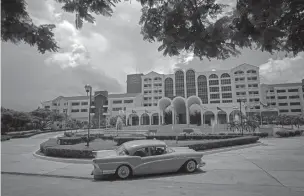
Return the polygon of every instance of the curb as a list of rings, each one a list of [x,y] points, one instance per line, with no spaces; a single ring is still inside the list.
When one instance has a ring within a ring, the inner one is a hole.
[[[60,175],[48,174],[37,174],[31,173],[15,172],[3,172],[2,170],[1,174],[14,175],[32,176],[47,177],[59,178],[76,179],[80,179],[91,180],[94,179],[89,177],[73,176]]]
[[[37,151],[33,152],[33,156],[37,158],[50,161],[66,163],[81,164],[92,164],[92,159],[85,160],[68,158],[49,157],[47,156],[37,154],[40,150],[39,148]],[[204,156],[218,153],[224,152],[241,149],[253,147],[257,146],[266,145],[258,141],[258,142],[251,144],[235,146],[231,147],[227,147],[218,149],[209,150],[205,151],[200,151],[204,153]]]

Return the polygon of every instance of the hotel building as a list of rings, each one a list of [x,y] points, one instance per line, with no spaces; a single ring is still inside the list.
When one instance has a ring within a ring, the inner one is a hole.
[[[255,114],[265,116],[268,111],[284,114],[293,115],[303,114],[304,110],[303,92],[304,86],[304,80],[300,83],[278,84],[269,85],[265,84],[260,84],[259,67],[247,64],[242,64],[228,70],[217,70],[202,72],[197,72],[192,69],[183,70],[179,69],[171,74],[160,74],[153,71],[146,74],[132,74],[127,76],[127,92],[122,94],[110,94],[106,91],[98,91],[94,94],[91,113],[93,113],[101,119],[107,119],[122,114],[126,115],[126,120],[125,124],[130,126],[135,125],[185,124],[196,124],[198,120],[200,124],[211,124],[212,121],[218,124],[225,124],[233,119],[235,115],[241,110],[243,114],[251,115]],[[88,102],[89,100],[87,96],[81,96],[79,97],[59,97],[51,101],[42,103],[44,108],[49,108],[61,112],[66,112],[72,118],[80,120],[88,120]],[[192,117],[196,112],[200,116],[195,123]],[[263,104],[271,106],[265,108]]]

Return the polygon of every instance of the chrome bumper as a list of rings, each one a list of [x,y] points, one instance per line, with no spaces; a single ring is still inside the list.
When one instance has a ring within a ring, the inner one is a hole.
[[[199,168],[205,166],[207,164],[205,162],[202,162],[196,166]]]
[[[97,166],[94,165],[94,168],[92,172],[91,171],[91,175],[99,176],[104,175],[115,174],[116,170],[102,170]]]

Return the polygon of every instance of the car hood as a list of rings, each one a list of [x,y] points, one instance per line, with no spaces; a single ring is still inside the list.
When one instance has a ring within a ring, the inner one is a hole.
[[[196,152],[196,151],[187,147],[172,147],[171,149],[175,150],[174,151],[179,153],[180,152]]]
[[[101,150],[99,151],[94,151],[95,157],[96,159],[101,158],[115,157],[117,156],[117,152],[114,150]]]

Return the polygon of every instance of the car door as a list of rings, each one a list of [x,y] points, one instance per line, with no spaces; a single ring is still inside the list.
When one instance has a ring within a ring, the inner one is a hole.
[[[147,156],[141,157],[141,164],[139,164],[135,169],[134,167],[134,172],[137,174],[146,174],[161,173],[177,171],[178,169],[176,164],[175,161],[176,160],[174,155],[170,153],[166,153],[165,151],[165,147],[149,147],[149,153]],[[164,153],[162,154],[157,154],[153,153],[156,148],[164,148]]]

